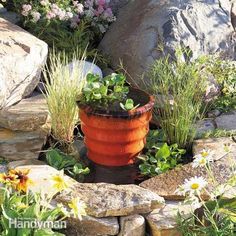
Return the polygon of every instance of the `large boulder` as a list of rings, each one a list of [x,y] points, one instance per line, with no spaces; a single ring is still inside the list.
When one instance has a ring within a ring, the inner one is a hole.
[[[46,43],[38,39],[19,27],[15,25],[4,19],[0,18],[0,68],[0,108],[7,107],[19,101],[23,98],[29,96],[33,91],[39,82],[41,70],[47,58],[48,48]]]
[[[114,22],[104,37],[100,44],[100,48],[106,54],[110,55],[111,63],[114,70],[120,65],[120,59],[124,66],[137,83],[139,78],[153,62],[164,54],[169,54],[174,55],[176,48],[184,47],[191,50],[193,58],[197,58],[199,55],[219,53],[224,59],[232,59],[236,56],[234,47],[236,44],[232,36],[234,31],[231,23],[230,14],[231,5],[229,0],[207,0],[203,1],[191,0],[144,0],[140,1],[131,1],[120,10],[116,22]]]

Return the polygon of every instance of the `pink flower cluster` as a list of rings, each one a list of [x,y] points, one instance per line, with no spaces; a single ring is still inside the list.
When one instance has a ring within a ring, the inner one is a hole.
[[[82,19],[88,19],[91,23],[91,25],[98,27],[101,33],[104,33],[108,27],[108,23],[115,21],[115,17],[113,14],[112,9],[108,6],[109,0],[86,0],[81,3],[82,1],[74,0],[69,3],[65,4],[57,4],[52,0],[40,0],[37,4],[29,3],[22,5],[21,13],[23,17],[24,17],[28,20],[32,21],[36,23],[40,20],[44,20],[49,21],[54,20],[65,21],[69,21],[72,28],[76,28],[79,24]]]

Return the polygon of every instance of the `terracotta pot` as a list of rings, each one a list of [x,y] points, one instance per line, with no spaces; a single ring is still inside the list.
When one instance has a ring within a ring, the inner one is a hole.
[[[135,104],[141,104],[138,108],[132,111],[120,111],[108,112],[105,110],[95,110],[88,106],[78,103],[82,130],[85,136],[85,144],[88,150],[87,154],[89,159],[98,164],[108,166],[123,166],[133,164],[137,155],[139,154],[144,147],[146,140],[146,136],[149,130],[149,123],[152,117],[152,110],[154,103],[154,98],[141,90],[132,88],[130,90],[129,97],[135,101]]]

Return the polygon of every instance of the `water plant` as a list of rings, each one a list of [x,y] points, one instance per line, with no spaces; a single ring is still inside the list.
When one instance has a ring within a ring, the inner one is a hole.
[[[86,104],[96,109],[107,109],[112,110],[112,109],[116,110],[121,108],[124,110],[131,110],[136,108],[140,105],[138,104],[135,105],[133,99],[128,97],[129,93],[129,88],[126,84],[126,80],[125,76],[121,74],[117,74],[113,73],[114,74],[109,75],[102,79],[99,75],[92,74],[88,74],[86,80],[86,84],[81,92],[83,93],[81,101],[82,104]]]
[[[139,157],[140,161],[141,159],[141,163],[139,166],[140,172],[142,175],[152,177],[158,175],[174,168],[182,162],[181,157],[186,153],[186,149],[180,149],[177,144],[173,144],[169,146],[164,140],[162,131],[158,130],[150,130],[147,139],[146,143],[145,148],[146,151],[141,155]]]
[[[55,149],[49,149],[46,153],[46,159],[48,164],[58,170],[64,170],[64,172],[68,174],[72,177],[78,180],[82,181],[84,176],[85,175],[89,174],[90,171],[88,167],[84,167],[82,163],[77,160],[74,157],[64,153],[58,149],[54,148]]]

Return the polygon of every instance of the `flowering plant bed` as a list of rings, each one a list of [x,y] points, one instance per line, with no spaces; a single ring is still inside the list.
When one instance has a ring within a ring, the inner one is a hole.
[[[20,14],[21,18],[21,23],[23,27],[34,35],[43,40],[48,44],[50,48],[54,48],[60,51],[64,51],[71,56],[76,48],[82,54],[86,48],[87,50],[87,55],[92,58],[97,54],[96,47],[103,35],[107,30],[110,23],[116,19],[107,1],[103,0],[67,1],[62,0],[58,1],[50,0],[33,1],[35,0],[28,1],[14,0],[12,1],[2,1],[8,8]],[[101,55],[96,55],[99,60]]]

